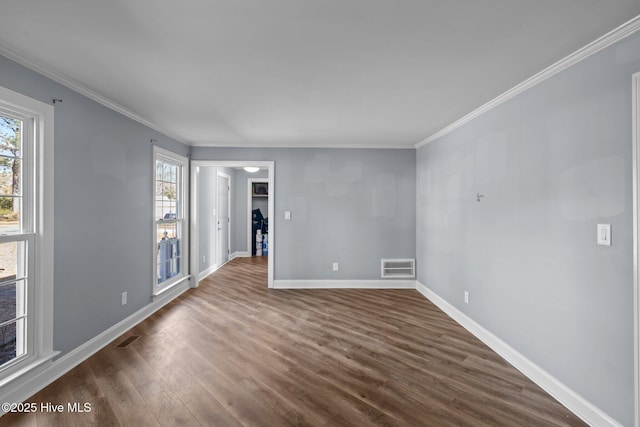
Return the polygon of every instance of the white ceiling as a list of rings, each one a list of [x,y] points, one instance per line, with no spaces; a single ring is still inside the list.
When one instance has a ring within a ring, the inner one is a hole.
[[[3,1],[0,16],[0,47],[63,79],[68,79],[124,108],[175,138],[192,145],[239,146],[281,146],[410,147],[512,87],[634,17],[640,14],[640,1],[636,0],[301,0],[56,0]]]

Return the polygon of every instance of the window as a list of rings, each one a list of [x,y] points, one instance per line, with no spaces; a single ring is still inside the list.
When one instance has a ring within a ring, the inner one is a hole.
[[[186,192],[187,159],[162,149],[154,147],[154,156],[155,175],[154,180],[154,214],[155,218],[154,233],[155,243],[154,241],[156,270],[154,293],[157,294],[169,287],[180,282],[187,277],[185,271],[188,267],[186,254],[188,250],[187,241],[186,218],[187,206],[185,198]]]
[[[27,271],[29,264],[29,251],[33,245],[34,234],[29,220],[31,215],[22,209],[24,190],[29,197],[29,185],[22,189],[24,182],[24,156],[22,136],[29,140],[29,129],[25,129],[23,120],[9,111],[0,112],[0,367],[22,358],[27,352],[26,344],[27,335],[25,325],[27,324],[28,312],[25,305],[26,292],[30,281]]]
[[[0,385],[6,384],[17,371],[28,369],[56,355],[52,352],[53,248],[52,233],[53,227],[52,214],[53,210],[52,137],[53,111],[52,107],[0,87]]]

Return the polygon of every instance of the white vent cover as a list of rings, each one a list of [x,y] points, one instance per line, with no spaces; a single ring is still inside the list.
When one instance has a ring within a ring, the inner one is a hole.
[[[415,278],[415,259],[381,259],[381,278]]]

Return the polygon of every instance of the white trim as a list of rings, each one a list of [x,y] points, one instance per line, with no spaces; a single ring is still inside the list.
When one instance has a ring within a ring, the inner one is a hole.
[[[179,286],[168,291],[159,298],[111,327],[105,331],[76,348],[50,364],[45,365],[45,369],[27,375],[20,384],[7,391],[3,390],[0,395],[0,402],[20,403],[24,401],[78,365],[103,348],[124,333],[154,313],[189,289],[188,283],[185,281]]]
[[[53,342],[54,256],[54,155],[54,110],[53,106],[38,102],[41,114],[38,118],[40,134],[36,135],[37,139],[36,154],[37,169],[36,194],[39,199],[36,204],[36,230],[37,234],[36,243],[36,279],[39,283],[40,298],[36,300],[36,312],[39,317],[36,338],[39,347],[46,353],[50,354],[53,350]]]
[[[190,163],[190,185],[189,189],[190,209],[189,227],[190,241],[190,254],[192,255],[190,259],[189,270],[194,273],[195,279],[191,283],[191,288],[198,288],[200,279],[196,273],[200,268],[199,261],[198,238],[197,231],[199,227],[199,219],[196,207],[199,181],[198,177],[199,169],[192,160]]]
[[[161,289],[154,295],[152,295],[152,302],[162,298],[167,294],[170,294],[173,289],[179,288],[181,284],[185,283],[190,284],[191,280],[191,275],[189,274],[170,284],[166,286]]]
[[[114,101],[90,89],[76,81],[64,75],[42,66],[31,60],[3,46],[0,46],[0,55],[4,56],[17,63],[42,75],[84,96],[139,123],[144,125],[178,141],[187,144],[184,139],[165,130],[154,123],[130,110]]]
[[[566,69],[611,45],[631,35],[640,30],[640,15],[639,15],[587,45],[576,51],[517,85],[444,128],[437,132],[429,136],[416,144],[414,148],[419,148],[442,137],[492,109]]]
[[[6,389],[12,389],[16,387],[15,382],[20,382],[24,381],[24,378],[33,375],[43,369],[42,366],[50,364],[51,361],[61,353],[58,351],[54,351],[36,360],[32,361],[29,365],[23,367],[2,380],[0,384],[0,395],[2,395]]]
[[[274,217],[275,210],[274,206],[275,192],[275,161],[241,161],[191,160],[191,188],[190,192],[191,206],[190,236],[191,258],[191,271],[198,271],[199,248],[198,247],[198,231],[199,227],[197,215],[197,205],[198,167],[227,167],[231,168],[249,166],[255,166],[268,169],[269,173],[268,181],[269,185],[269,191],[274,195],[268,199],[268,216]],[[269,225],[270,231],[268,235],[269,242],[268,271],[268,288],[274,288],[274,261],[276,254],[275,237],[275,221],[271,221]],[[197,279],[195,282],[192,286],[197,287]]]
[[[279,289],[416,289],[416,284],[415,280],[276,280],[274,283],[274,288]]]
[[[216,178],[216,207],[215,205],[216,213],[216,248],[218,265],[222,266],[222,265],[231,260],[230,254],[231,240],[231,229],[232,225],[231,220],[231,189],[232,183],[230,175],[227,174],[217,169]],[[227,227],[227,248],[221,248],[220,229],[217,228],[217,224],[219,220],[220,213],[219,182],[220,177],[227,179],[227,212],[226,212],[228,220]],[[222,261],[223,251],[218,249],[226,249],[226,261]]]
[[[343,149],[374,149],[387,150],[414,149],[414,143],[403,143],[402,145],[385,143],[378,144],[372,143],[361,143],[363,144],[349,143],[344,144],[336,143],[316,144],[301,145],[295,142],[291,143],[269,142],[259,144],[251,143],[244,143],[232,145],[227,142],[222,142],[218,143],[212,142],[192,142],[188,144],[192,147],[213,148],[277,148],[281,149],[304,148]]]
[[[252,234],[252,208],[253,204],[252,185],[254,183],[268,183],[268,178],[248,178],[247,181],[247,250],[250,255],[253,251]],[[268,203],[270,194],[267,198]],[[269,217],[269,211],[266,216]],[[271,189],[268,190],[271,192]],[[268,250],[270,249],[268,246]]]
[[[217,264],[213,264],[198,274],[198,283],[222,267]],[[229,257],[229,261],[230,261],[236,258],[245,257],[252,257],[249,253],[242,251],[237,251],[232,253]]]
[[[198,283],[204,279],[211,274],[218,270],[219,267],[218,264],[213,264],[198,274],[198,280],[197,278]]]
[[[611,426],[622,427],[622,425],[594,405],[572,390],[489,331],[484,328],[420,282],[416,282],[416,289],[445,313],[479,339],[502,357],[508,362],[588,424],[595,426]]]
[[[251,255],[249,252],[245,251],[237,251],[233,253],[232,252],[230,259],[231,260],[235,259],[236,258],[251,257]]]
[[[632,162],[633,208],[633,297],[634,323],[634,418],[636,427],[640,427],[640,280],[639,276],[640,260],[640,163],[640,71],[632,76]]]

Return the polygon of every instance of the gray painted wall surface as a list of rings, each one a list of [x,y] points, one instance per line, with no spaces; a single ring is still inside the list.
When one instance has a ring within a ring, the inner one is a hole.
[[[631,75],[640,70],[640,34],[612,46],[479,117],[459,129],[417,151],[417,261],[419,281],[431,289],[575,391],[625,425],[633,424],[633,347],[631,125]],[[612,247],[596,246],[596,223],[612,223]],[[470,290],[470,304],[463,304],[463,290]],[[477,202],[477,191],[486,196]]]
[[[301,149],[241,149],[192,147],[193,160],[275,160],[275,218],[270,218],[271,224],[275,223],[275,280],[297,279],[301,280],[334,279],[356,280],[361,279],[380,279],[380,258],[415,258],[415,191],[416,185],[415,166],[415,150]],[[331,262],[340,262],[340,271],[332,272]],[[291,222],[283,219],[285,209],[292,212]]]
[[[55,105],[55,216],[54,264],[54,349],[66,352],[84,343],[151,302],[152,277],[153,197],[152,139],[157,139],[157,145],[186,156],[190,148],[176,142],[7,59],[0,55],[0,85],[49,104],[54,97],[64,101]],[[123,291],[128,291],[128,304],[121,307],[120,298]]]

